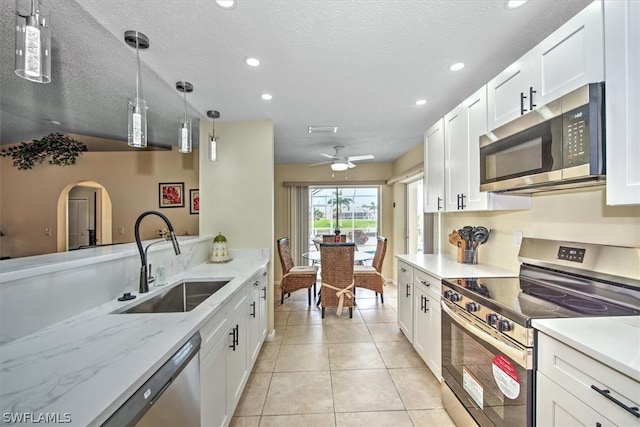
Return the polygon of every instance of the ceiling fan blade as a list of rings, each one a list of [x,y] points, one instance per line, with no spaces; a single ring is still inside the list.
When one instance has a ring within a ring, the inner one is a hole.
[[[348,156],[348,161],[356,161],[373,159],[374,157],[373,155],[369,154],[369,155]]]
[[[349,160],[347,163],[348,168],[355,168],[356,166],[355,164],[350,162]]]
[[[333,160],[338,160],[340,159],[334,156],[335,155],[330,155],[322,153],[319,154]]]
[[[331,161],[327,161],[323,162],[315,163],[313,164],[309,164],[310,167],[321,166],[319,165],[324,165],[332,163]]]

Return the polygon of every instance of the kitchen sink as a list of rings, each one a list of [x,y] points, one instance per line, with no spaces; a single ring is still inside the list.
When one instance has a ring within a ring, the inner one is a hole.
[[[185,281],[158,294],[127,309],[117,311],[113,312],[119,314],[142,313],[156,313],[187,312],[192,310],[199,305],[205,300],[226,285],[231,280],[219,280],[217,281]]]

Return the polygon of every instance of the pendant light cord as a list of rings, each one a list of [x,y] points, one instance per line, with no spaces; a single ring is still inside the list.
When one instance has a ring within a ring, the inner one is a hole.
[[[136,110],[140,109],[139,108],[139,87],[140,69],[139,48],[139,42],[138,38],[136,38],[136,49],[137,63],[136,84]],[[137,32],[136,35],[137,36]]]
[[[185,87],[183,91],[184,107],[184,122],[186,125],[187,119],[187,111],[186,94],[187,90],[186,86],[187,86],[185,81]]]

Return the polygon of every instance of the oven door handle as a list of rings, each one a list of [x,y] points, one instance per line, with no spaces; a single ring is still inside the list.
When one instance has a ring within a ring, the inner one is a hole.
[[[508,356],[509,357],[525,369],[532,369],[532,360],[531,353],[525,348],[517,347],[513,344],[507,343],[500,340],[496,337],[483,331],[472,324],[468,321],[451,310],[445,302],[441,300],[441,305],[442,309],[455,323],[480,340],[494,347],[500,352]]]

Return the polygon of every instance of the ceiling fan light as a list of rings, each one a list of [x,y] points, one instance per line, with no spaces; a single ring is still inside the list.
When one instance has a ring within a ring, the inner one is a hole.
[[[348,164],[345,162],[336,161],[331,164],[331,169],[334,171],[344,171],[348,169]]]

